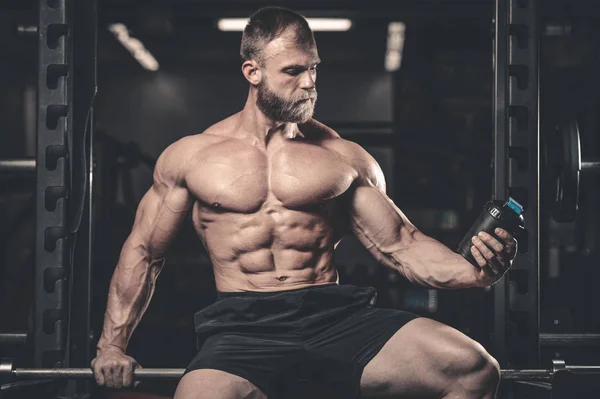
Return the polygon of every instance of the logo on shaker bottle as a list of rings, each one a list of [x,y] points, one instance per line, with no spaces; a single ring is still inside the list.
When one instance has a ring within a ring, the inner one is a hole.
[[[490,214],[494,217],[496,218],[500,217],[501,213],[501,211],[497,208],[493,208],[490,210]]]

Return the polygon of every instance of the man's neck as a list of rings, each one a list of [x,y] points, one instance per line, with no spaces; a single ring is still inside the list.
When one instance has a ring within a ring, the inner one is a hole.
[[[255,96],[250,94],[244,107],[240,114],[240,122],[245,131],[257,139],[260,143],[267,144],[274,136],[279,135],[287,139],[293,139],[300,134],[296,123],[284,122],[275,121],[264,114],[257,105]]]

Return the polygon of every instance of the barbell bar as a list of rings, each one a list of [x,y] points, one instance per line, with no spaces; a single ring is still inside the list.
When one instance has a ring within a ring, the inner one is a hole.
[[[15,368],[14,369],[12,359],[4,358],[0,360],[0,379],[10,378],[18,380],[30,379],[94,379],[93,371],[88,368],[59,368],[37,369]],[[550,382],[557,371],[564,370],[578,372],[600,372],[600,366],[576,366],[566,365],[564,361],[558,360],[553,360],[553,368],[548,370],[539,369],[521,370],[516,370],[508,369],[501,372],[502,380],[507,381],[525,381]],[[156,368],[150,369],[140,368],[134,370],[134,379],[139,380],[162,379],[180,379],[183,375],[185,369],[170,368]]]
[[[9,333],[0,333],[0,348],[4,347],[8,347],[18,345],[23,345],[27,343],[28,335],[26,332],[13,332]]]
[[[94,378],[93,371],[89,368],[44,368],[40,369],[14,368],[12,359],[6,358],[0,359],[0,379],[28,380],[43,379],[90,379]],[[134,370],[134,376],[136,380],[165,379],[180,379],[183,375],[185,369],[164,368],[140,368]]]
[[[36,169],[36,158],[28,158],[26,159],[0,159],[0,173],[20,173],[24,174],[31,173],[35,173]]]

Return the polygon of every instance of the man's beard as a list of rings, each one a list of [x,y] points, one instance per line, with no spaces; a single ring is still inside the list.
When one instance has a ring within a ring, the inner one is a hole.
[[[308,91],[299,96],[289,100],[282,97],[275,92],[269,89],[266,80],[262,80],[257,87],[258,91],[257,104],[260,110],[268,117],[273,120],[278,122],[297,123],[304,123],[312,118],[314,111],[314,105],[317,98],[317,94],[315,90]],[[302,101],[300,100],[312,98],[315,100]]]

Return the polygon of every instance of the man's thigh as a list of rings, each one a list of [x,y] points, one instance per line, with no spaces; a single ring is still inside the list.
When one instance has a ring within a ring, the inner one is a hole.
[[[182,378],[177,387],[175,394],[174,399],[241,399],[245,398],[252,399],[266,399],[266,395],[250,382],[243,378],[223,371],[211,369],[198,369],[188,373]]]
[[[364,368],[360,383],[362,397],[394,396],[407,397],[442,397],[458,378],[483,361],[495,361],[480,344],[453,328],[430,319],[420,318],[411,321],[396,332],[380,351]]]

